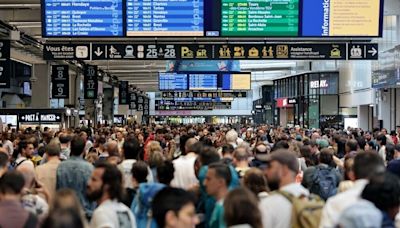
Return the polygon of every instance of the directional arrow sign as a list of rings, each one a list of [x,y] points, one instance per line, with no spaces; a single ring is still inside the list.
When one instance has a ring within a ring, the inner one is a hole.
[[[97,47],[97,49],[94,53],[97,55],[95,56],[101,56],[103,53],[103,51],[101,51],[100,47]]]
[[[375,56],[378,52],[373,46],[371,50],[368,50],[368,54],[369,53],[373,56]]]
[[[376,43],[351,43],[349,44],[348,45],[348,60],[377,60],[378,58],[378,44]]]

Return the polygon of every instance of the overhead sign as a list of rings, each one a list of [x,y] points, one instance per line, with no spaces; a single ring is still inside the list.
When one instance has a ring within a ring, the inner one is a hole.
[[[315,81],[310,81],[310,89],[326,88],[330,87],[329,86],[329,84],[327,80],[313,80]]]
[[[42,18],[43,22],[43,36],[46,37],[107,37],[123,36],[124,27],[123,22],[123,0],[103,0],[99,1],[85,0],[43,0],[42,4],[43,12]]]
[[[62,120],[62,115],[58,113],[43,113],[35,112],[37,113],[25,114],[19,114],[19,122],[28,123],[32,122],[37,123],[41,122],[44,123],[60,123]]]
[[[352,43],[348,45],[349,50],[348,53],[348,59],[351,60],[377,60],[378,58],[378,44],[374,44],[356,43]]]
[[[52,79],[52,98],[59,99],[68,99],[69,97],[69,69],[68,65],[53,65],[52,68],[51,81]]]
[[[129,86],[128,81],[120,81],[119,84],[119,105],[125,105],[129,104],[129,99],[128,95],[129,91]]]
[[[150,107],[149,102],[149,98],[145,97],[144,99],[143,110],[143,115],[147,116],[149,115]]]
[[[86,65],[84,69],[84,99],[97,99],[98,89],[98,77],[97,66],[90,65]]]
[[[0,88],[10,88],[10,41],[2,40],[0,40]]]
[[[136,101],[137,103],[137,96],[138,96],[136,92],[132,91],[129,94],[129,109],[132,110],[136,110],[137,108]]]
[[[234,59],[238,60],[242,59],[289,60],[342,60],[377,59],[378,45],[366,43],[360,44],[360,48],[365,47],[365,54],[361,53],[362,58],[354,58],[358,52],[357,47],[353,48],[354,44],[340,43],[292,43],[238,44],[139,44],[133,44],[111,43],[105,44],[93,43],[88,45],[70,44],[46,44],[44,52],[44,60],[58,60],[62,59],[67,60],[76,59],[89,60],[178,60],[187,59],[230,60]],[[353,54],[350,52],[353,49]]]
[[[138,95],[136,104],[137,108],[137,111],[143,111],[144,109],[144,101],[145,97],[141,95]]]
[[[46,60],[89,60],[90,58],[90,45],[88,44],[76,44],[65,43],[61,44],[45,44],[43,51],[43,59]]]

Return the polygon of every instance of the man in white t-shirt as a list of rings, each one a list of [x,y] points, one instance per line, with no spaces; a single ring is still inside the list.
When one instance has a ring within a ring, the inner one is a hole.
[[[197,156],[195,152],[195,148],[197,141],[195,138],[189,138],[186,142],[184,151],[182,151],[182,155],[177,159],[173,161],[174,168],[175,170],[174,174],[174,178],[171,183],[171,186],[184,189],[187,189],[198,183],[198,180],[195,174],[194,166]]]
[[[136,220],[130,209],[121,202],[123,196],[122,175],[118,168],[108,163],[98,163],[96,166],[88,183],[87,190],[87,194],[89,199],[97,202],[98,206],[94,212],[91,220],[90,227],[95,228],[136,228]]]

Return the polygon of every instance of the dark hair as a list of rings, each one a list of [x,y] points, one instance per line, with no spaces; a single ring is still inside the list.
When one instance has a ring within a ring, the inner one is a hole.
[[[289,145],[288,142],[281,140],[283,141],[278,141],[275,145],[272,150],[275,151],[281,149],[289,149]]]
[[[300,152],[301,156],[305,159],[306,166],[308,167],[316,165],[314,162],[314,160],[312,158],[310,146],[307,146],[305,145],[300,147]]]
[[[234,145],[228,144],[226,144],[222,146],[222,154],[224,155],[228,153],[231,154],[233,154],[234,150],[235,150],[233,146]]]
[[[147,163],[146,163],[142,161],[136,161],[132,166],[131,172],[133,177],[135,178],[138,183],[146,183],[147,181],[148,171],[148,167]]]
[[[253,228],[262,228],[261,212],[259,210],[257,197],[250,191],[244,188],[240,187],[233,190],[229,192],[224,201],[224,218],[227,226],[230,227],[236,225],[245,224],[249,224]]]
[[[364,189],[361,195],[364,199],[368,200],[375,204],[377,208],[385,212],[392,208],[398,208],[400,205],[400,197],[399,199],[400,191],[400,181],[398,177],[388,172],[387,172],[382,176],[377,176],[371,179]]]
[[[70,208],[66,208],[68,209],[58,209],[51,211],[41,227],[44,228],[65,228],[69,227],[80,228],[84,228],[84,224],[80,215],[79,212],[76,211]]]
[[[191,204],[195,205],[195,199],[193,195],[185,190],[176,188],[166,187],[157,193],[152,202],[158,202],[152,204],[152,209],[153,217],[160,228],[165,227],[165,217],[168,211],[172,211],[177,215],[182,208],[187,205]]]
[[[357,151],[358,147],[358,142],[356,140],[350,139],[352,140],[348,140],[346,144],[346,145],[350,150],[351,151]]]
[[[260,169],[256,168],[252,168],[247,171],[246,172],[243,178],[243,183],[245,187],[246,187],[250,190],[256,195],[257,195],[261,192],[267,192],[268,190],[267,180],[264,174]]]
[[[104,145],[106,142],[106,138],[103,136],[102,136],[98,138],[97,141],[98,145]]]
[[[108,193],[111,199],[116,199],[119,201],[123,200],[124,195],[122,183],[122,175],[118,168],[117,167],[106,162],[100,162],[96,164],[95,163],[95,168],[100,168],[104,169],[104,172],[102,177],[103,185],[107,185],[109,186],[108,191]]]
[[[0,168],[1,168],[7,167],[8,161],[9,163],[9,158],[7,154],[3,152],[0,152]]]
[[[173,180],[175,171],[173,163],[170,161],[164,161],[161,165],[157,167],[157,177],[159,182],[166,185],[170,185],[170,182]]]
[[[60,156],[61,148],[60,144],[56,143],[51,143],[45,146],[45,152],[50,156]]]
[[[187,140],[190,138],[189,136],[185,134],[186,135],[181,135],[179,138],[179,147],[182,154],[182,155],[186,155],[185,147],[186,145]]]
[[[203,143],[199,142],[197,142],[193,144],[188,148],[190,152],[195,152],[193,153],[199,154],[201,153],[204,147]]]
[[[199,155],[201,163],[203,166],[208,165],[212,163],[217,162],[220,160],[220,156],[219,155],[216,151],[214,147],[204,146],[202,149],[201,153]]]
[[[232,178],[231,176],[231,172],[229,166],[225,164],[217,162],[218,163],[213,163],[208,166],[208,169],[214,169],[215,171],[216,176],[225,180],[225,183],[227,187],[229,186]]]
[[[82,137],[76,136],[72,138],[71,143],[71,155],[76,156],[81,156],[84,152],[85,147],[86,143],[85,141]]]
[[[123,148],[124,154],[125,159],[138,159],[138,155],[140,150],[140,146],[139,142],[136,138],[130,137],[130,138],[126,140],[123,144]]]
[[[346,141],[345,139],[341,137],[341,139],[340,137],[337,141],[337,154],[339,158],[345,157],[344,156],[346,152],[345,149]]]
[[[388,144],[387,143],[385,147],[386,149],[386,161],[388,161],[388,162],[394,159],[395,147],[393,144],[389,143]]]
[[[25,184],[25,180],[23,174],[17,171],[9,171],[11,172],[6,172],[0,179],[0,192],[3,194],[20,194]]]
[[[22,154],[22,149],[26,149],[30,143],[31,144],[33,143],[26,140],[21,140],[18,145],[18,152],[17,156],[20,154]],[[14,153],[13,156],[14,158]],[[15,158],[17,158],[16,156]]]
[[[377,141],[381,141],[381,145],[386,145],[387,141],[387,139],[385,135],[383,134],[379,134],[376,138]]]
[[[382,172],[382,170],[385,170],[384,162],[383,161],[377,153],[372,151],[366,151],[368,152],[359,153],[355,156],[353,168],[356,179],[368,179],[374,174]]]
[[[320,163],[325,164],[331,166],[332,166],[334,162],[333,159],[333,151],[331,149],[325,148],[323,149],[322,149],[319,155],[319,161]]]
[[[366,142],[365,138],[361,136],[357,137],[356,139],[358,143],[358,145],[360,149],[365,150],[365,147],[367,143]]]

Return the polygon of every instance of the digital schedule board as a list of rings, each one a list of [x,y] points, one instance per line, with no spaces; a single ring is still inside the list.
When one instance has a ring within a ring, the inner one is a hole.
[[[250,90],[251,88],[251,74],[249,73],[235,73],[231,74],[223,74],[222,77],[222,90]]]
[[[303,37],[382,37],[383,9],[383,0],[42,0],[42,35],[47,38],[58,37],[196,37],[288,37],[294,38]]]
[[[188,77],[186,74],[168,73],[160,73],[159,76],[159,90],[162,91],[167,91],[184,90],[188,90]]]
[[[153,0],[126,0],[127,36],[193,36],[203,36],[204,32],[204,4],[203,0]]]
[[[217,74],[189,74],[189,90],[217,90],[218,86],[217,79]]]
[[[118,37],[124,35],[123,0],[42,0],[42,36],[45,37]]]

